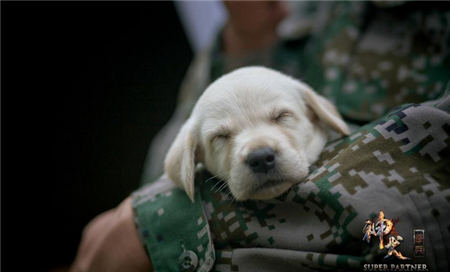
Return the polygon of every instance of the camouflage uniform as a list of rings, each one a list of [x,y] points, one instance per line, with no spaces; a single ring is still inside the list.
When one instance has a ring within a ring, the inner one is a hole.
[[[191,204],[185,194],[164,177],[140,189],[133,195],[136,223],[156,271],[177,271],[181,267],[191,271],[273,271],[360,270],[363,263],[377,261],[382,254],[375,243],[368,245],[361,241],[364,222],[382,208],[389,218],[398,218],[397,232],[405,238],[399,249],[406,256],[412,257],[412,229],[425,228],[426,259],[416,259],[412,262],[426,263],[435,271],[448,271],[450,252],[450,173],[450,98],[448,93],[450,73],[450,12],[446,9],[437,9],[426,3],[409,3],[393,6],[367,2],[311,3],[302,3],[301,23],[296,26],[296,20],[285,28],[285,36],[273,47],[245,58],[235,59],[221,55],[220,41],[208,52],[198,56],[191,67],[181,90],[180,103],[174,118],[161,134],[158,143],[160,161],[179,127],[187,117],[194,103],[208,84],[222,74],[240,66],[259,64],[280,70],[312,85],[314,89],[334,102],[346,120],[357,125],[355,131],[348,137],[329,143],[305,180],[274,200],[235,202],[228,200],[228,195],[220,190],[220,182],[210,178],[204,171],[197,173],[195,203]]]

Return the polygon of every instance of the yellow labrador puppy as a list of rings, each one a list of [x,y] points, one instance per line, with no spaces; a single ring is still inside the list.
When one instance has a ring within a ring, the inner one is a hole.
[[[262,67],[246,67],[234,71],[219,78],[208,87],[197,102],[190,117],[183,126],[169,150],[165,160],[165,172],[177,185],[184,189],[192,201],[194,193],[194,172],[197,164],[202,163],[209,172],[226,182],[232,194],[237,200],[256,199],[269,199],[278,196],[307,176],[309,166],[316,161],[326,142],[331,128],[344,135],[349,135],[349,129],[333,105],[328,101],[314,92],[308,85],[273,70]]]

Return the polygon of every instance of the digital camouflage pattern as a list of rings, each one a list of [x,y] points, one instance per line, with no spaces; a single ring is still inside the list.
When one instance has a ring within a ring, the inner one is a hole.
[[[450,100],[448,92],[450,73],[450,11],[425,3],[408,3],[393,6],[363,2],[306,3],[302,9],[301,24],[291,23],[283,39],[273,47],[244,58],[234,59],[221,53],[220,39],[211,50],[198,56],[189,70],[181,90],[179,105],[171,121],[154,141],[143,182],[148,183],[161,173],[163,157],[181,125],[187,118],[195,102],[209,83],[224,73],[245,65],[265,65],[301,79],[335,103],[348,123],[360,125],[351,135],[328,144],[306,180],[291,188],[288,192],[273,200],[236,202],[231,200],[226,187],[202,171],[196,179],[195,204],[189,204],[187,196],[164,177],[137,191],[133,196],[136,221],[146,248],[157,271],[178,271],[179,257],[187,250],[194,252],[198,257],[197,271],[277,271],[360,270],[364,262],[380,262],[386,252],[381,252],[374,243],[368,245],[362,241],[362,229],[366,220],[383,208],[388,218],[399,218],[396,228],[403,239],[400,249],[405,256],[413,256],[412,229],[425,228],[426,259],[414,259],[413,262],[427,263],[433,271],[448,271],[450,252],[450,137]],[[435,102],[420,103],[438,98],[443,97]]]
[[[362,127],[349,136],[328,144],[308,177],[275,200],[237,202],[232,200],[227,188],[204,172],[198,173],[195,203],[191,205],[183,190],[177,188],[165,177],[135,193],[134,202],[138,225],[147,249],[158,271],[176,271],[179,256],[187,246],[199,256],[201,271],[277,271],[360,270],[363,263],[380,261],[386,253],[378,249],[378,243],[367,244],[362,241],[364,222],[381,209],[391,218],[397,218],[396,230],[404,239],[400,248],[404,256],[413,256],[413,245],[412,230],[418,227],[425,229],[426,259],[414,259],[419,263],[425,263],[434,271],[448,271],[448,257],[450,253],[450,190],[449,175],[450,155],[450,95],[434,103],[405,105],[376,121]]]

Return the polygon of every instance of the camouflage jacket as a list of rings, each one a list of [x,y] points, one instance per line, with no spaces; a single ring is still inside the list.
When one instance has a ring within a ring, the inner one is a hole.
[[[450,100],[444,93],[450,77],[450,12],[425,3],[407,3],[403,5],[385,7],[363,2],[340,2],[336,3],[305,3],[308,14],[313,24],[302,23],[299,28],[293,26],[290,33],[273,47],[244,58],[233,59],[222,54],[219,42],[209,51],[198,56],[189,70],[181,91],[179,106],[172,120],[156,140],[148,163],[152,166],[144,175],[144,183],[153,180],[150,173],[160,171],[166,150],[197,99],[209,83],[223,73],[245,65],[265,65],[301,79],[334,102],[346,120],[359,126],[350,136],[328,144],[308,178],[274,200],[237,202],[229,201],[216,180],[208,178],[208,173],[200,172],[196,180],[195,204],[191,204],[185,194],[164,177],[138,190],[133,196],[136,219],[144,244],[156,271],[278,271],[359,270],[364,263],[381,262],[386,253],[373,242],[369,244],[362,242],[364,222],[382,208],[389,218],[397,218],[396,231],[404,238],[399,250],[406,256],[413,257],[412,230],[416,228],[425,229],[426,259],[414,259],[408,262],[426,263],[434,271],[448,271],[450,252],[450,182],[449,166]],[[438,102],[418,103],[442,97]]]

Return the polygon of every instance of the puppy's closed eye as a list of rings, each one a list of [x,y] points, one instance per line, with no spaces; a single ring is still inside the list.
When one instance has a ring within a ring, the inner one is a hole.
[[[211,138],[211,143],[222,142],[229,140],[231,137],[232,136],[230,131],[223,129],[213,134],[213,136]]]
[[[279,124],[294,118],[295,120],[295,117],[293,113],[291,111],[287,110],[276,110],[275,112],[274,110],[270,118],[272,122]]]

